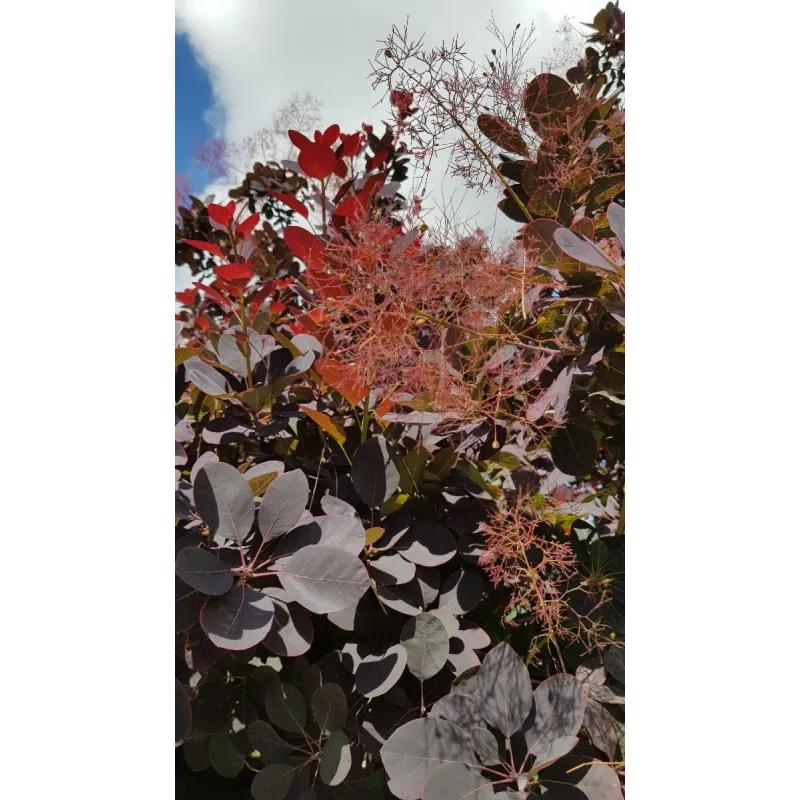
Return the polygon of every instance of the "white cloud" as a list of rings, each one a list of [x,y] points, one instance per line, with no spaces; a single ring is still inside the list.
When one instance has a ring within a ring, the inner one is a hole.
[[[200,63],[208,70],[216,102],[208,116],[219,128],[217,134],[236,142],[268,124],[292,92],[310,92],[322,100],[325,124],[336,122],[345,130],[357,130],[363,121],[379,126],[388,117],[386,105],[376,108],[382,90],[372,90],[368,77],[369,61],[394,24],[403,25],[408,17],[409,31],[416,38],[423,34],[428,45],[451,40],[456,33],[476,60],[496,44],[486,29],[492,13],[501,31],[510,33],[517,23],[536,25],[535,42],[529,54],[530,65],[536,68],[553,47],[556,26],[566,14],[577,22],[590,21],[603,4],[600,0],[502,0],[493,7],[482,0],[406,0],[398,6],[376,3],[317,0],[272,1],[255,0],[176,0],[176,31],[186,34]],[[462,218],[474,217],[474,223],[505,236],[517,227],[496,210],[496,198],[490,193],[479,198],[466,191],[458,180],[445,176],[445,159],[439,159],[429,180],[428,203],[451,204]]]

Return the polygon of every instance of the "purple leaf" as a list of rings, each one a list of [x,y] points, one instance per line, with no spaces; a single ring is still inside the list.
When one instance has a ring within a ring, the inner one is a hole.
[[[430,613],[425,612],[409,619],[403,627],[400,638],[408,656],[407,665],[410,672],[420,680],[426,680],[437,674],[444,666],[447,661],[449,653],[449,641],[445,627],[439,619]]]
[[[483,579],[480,573],[475,570],[465,570],[461,569],[448,577],[443,586],[439,601],[438,608],[454,615],[464,614],[476,607],[480,600],[484,586]]]
[[[195,506],[204,523],[215,533],[225,538],[236,541],[240,545],[249,533],[255,514],[255,505],[251,489],[240,473],[231,465],[219,462],[206,464],[198,473],[194,482],[194,492]]]
[[[524,725],[524,737],[529,751],[538,756],[549,743],[557,739],[576,736],[583,723],[585,702],[580,680],[571,675],[561,673],[553,676],[542,682],[533,693],[534,707]]]
[[[415,565],[406,560],[398,554],[389,554],[367,562],[368,569],[371,576],[377,583],[390,586],[409,583],[415,576],[416,570]]]
[[[306,653],[309,649],[313,640],[314,630],[310,616],[306,609],[294,603],[287,604],[270,595],[275,609],[275,620],[266,637],[264,643],[269,650],[279,656],[288,657],[295,657]]]
[[[494,792],[491,780],[482,776],[478,770],[470,768],[466,763],[450,763],[443,764],[432,771],[425,782],[422,796],[422,800],[494,800]]]
[[[296,601],[314,613],[329,613],[342,610],[355,604],[369,587],[369,579],[366,569],[359,559],[341,549],[320,545],[312,545],[296,552],[283,563],[278,574],[282,585],[291,593]]]
[[[308,481],[302,470],[293,470],[275,478],[267,489],[261,501],[258,514],[258,526],[264,540],[271,541],[288,532],[296,525],[308,502],[309,488]]]
[[[407,652],[401,644],[395,644],[382,653],[376,654],[368,654],[360,657],[355,665],[355,681],[357,691],[365,697],[372,698],[385,694],[395,685],[400,678],[407,664]]]
[[[450,531],[434,522],[423,521],[414,524],[397,549],[408,561],[424,566],[435,566],[448,562],[455,554],[457,549],[455,539]]]
[[[472,758],[472,743],[470,735],[459,726],[445,720],[429,717],[411,721],[394,732],[382,747],[380,753],[381,760],[391,783],[392,792],[401,800],[416,800],[421,797],[426,780],[436,767],[448,763],[467,761]]]
[[[529,715],[532,703],[532,690],[528,671],[521,659],[507,643],[501,643],[491,650],[485,657],[478,674],[477,699],[485,720],[507,738],[521,729]]]
[[[223,595],[233,586],[233,576],[230,569],[214,554],[200,547],[188,547],[179,552],[176,561],[176,573],[186,584],[207,595],[218,596]]]
[[[354,458],[351,475],[354,487],[360,499],[371,508],[376,508],[384,503],[394,492],[398,488],[400,481],[400,473],[391,458],[385,439],[380,435],[369,439],[357,450]]]
[[[244,650],[254,646],[262,641],[269,631],[274,619],[274,606],[272,600],[262,593],[243,586],[237,586],[221,597],[212,597],[208,599],[201,610],[200,623],[210,640],[219,647],[231,650]]]

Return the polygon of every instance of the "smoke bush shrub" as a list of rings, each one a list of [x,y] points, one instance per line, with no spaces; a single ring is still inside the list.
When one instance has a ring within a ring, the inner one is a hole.
[[[298,161],[255,165],[225,205],[191,199],[176,225],[176,263],[188,263],[199,280],[177,296],[176,343],[176,738],[179,791],[186,797],[397,797],[406,800],[495,795],[618,798],[624,757],[624,286],[624,115],[619,98],[589,70],[531,77],[494,55],[503,81],[472,75],[459,105],[445,83],[427,84],[412,62],[463,70],[460,48],[428,54],[394,33],[381,53],[392,65],[375,73],[390,91],[396,118],[379,138],[370,126],[348,134],[335,125],[309,135],[289,130]],[[523,225],[509,248],[496,253],[480,235],[454,242],[438,240],[419,222],[420,201],[400,194],[409,160],[438,128],[447,127],[505,188],[500,208]],[[482,88],[490,110],[516,97],[506,116],[478,111],[467,95]],[[625,18],[605,11],[615,48]]]

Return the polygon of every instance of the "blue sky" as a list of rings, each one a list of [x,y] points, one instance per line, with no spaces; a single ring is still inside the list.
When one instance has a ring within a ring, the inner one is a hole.
[[[175,169],[176,175],[186,174],[194,191],[200,192],[209,181],[208,175],[197,166],[193,157],[197,145],[213,136],[213,131],[206,121],[205,116],[213,101],[213,92],[210,80],[206,71],[197,61],[186,35],[178,34],[175,37]]]

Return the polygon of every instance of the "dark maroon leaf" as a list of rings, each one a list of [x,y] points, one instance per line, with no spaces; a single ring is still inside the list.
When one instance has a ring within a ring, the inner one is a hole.
[[[398,554],[390,554],[373,559],[368,562],[368,569],[371,576],[377,583],[390,586],[409,583],[415,576],[416,570],[415,565],[406,560]]]
[[[277,655],[287,657],[295,657],[306,653],[309,649],[313,640],[314,628],[308,611],[295,603],[285,603],[271,595],[275,611],[275,619],[264,641],[268,649]]]
[[[209,444],[214,445],[225,445],[244,442],[253,435],[254,431],[250,425],[235,419],[218,418],[207,423],[203,429],[202,434],[202,439]]]
[[[188,739],[183,744],[182,750],[187,767],[194,772],[200,772],[208,769],[211,765],[209,754],[209,742],[207,738],[201,739]]]
[[[253,749],[259,751],[261,760],[266,763],[271,762],[279,762],[296,752],[296,748],[284,741],[272,726],[262,720],[257,720],[248,726],[247,731],[248,738]]]
[[[188,694],[182,684],[176,678],[176,695],[175,718],[176,731],[175,746],[179,746],[188,738],[192,724],[192,710]]]
[[[176,576],[176,632],[181,632],[186,630],[198,623],[201,608],[207,598],[189,587]]]
[[[481,628],[469,620],[460,618],[459,623],[460,628],[456,636],[464,641],[466,645],[472,649],[482,649],[487,647],[491,644],[491,640],[488,634]]]
[[[268,687],[266,695],[266,708],[268,717],[272,723],[282,729],[291,733],[302,734],[305,728],[307,713],[306,703],[300,691],[294,685],[280,681]]]
[[[484,584],[481,574],[475,570],[466,570],[462,569],[450,575],[443,585],[437,608],[455,615],[465,614],[477,606],[483,592]]]
[[[179,552],[176,561],[176,573],[186,584],[207,595],[218,596],[225,594],[233,585],[233,576],[229,567],[216,556],[204,548],[196,547],[188,547]]]
[[[603,657],[605,667],[615,680],[622,684],[626,683],[625,682],[624,653],[624,648],[612,647],[605,650]]]
[[[251,489],[240,473],[231,465],[223,463],[208,463],[198,472],[194,482],[194,496],[196,508],[204,523],[216,534],[241,544],[249,533],[255,514],[255,504]]]
[[[293,470],[276,477],[267,489],[261,501],[258,516],[258,527],[265,541],[270,541],[288,532],[296,525],[308,502],[309,490],[308,480],[302,470]]]
[[[375,590],[382,604],[398,612],[412,617],[418,614],[422,611],[420,598],[414,596],[407,586],[402,586],[390,587],[382,585],[377,585]]]
[[[241,771],[244,765],[245,757],[234,745],[227,731],[216,731],[209,739],[209,755],[212,767],[222,778],[235,778]]]
[[[369,579],[366,569],[359,559],[341,549],[320,545],[314,545],[304,548],[288,558],[282,565],[278,575],[282,585],[290,592],[296,601],[314,613],[331,613],[353,606],[369,587]]]
[[[244,586],[237,586],[221,597],[212,597],[207,600],[202,609],[200,617],[201,625],[211,641],[219,647],[231,650],[245,650],[256,645],[264,639],[274,621],[274,606],[272,601],[267,595]]]
[[[359,658],[355,668],[355,677],[356,689],[361,695],[371,698],[377,697],[386,693],[395,685],[400,678],[407,663],[407,653],[403,645],[397,644],[390,647],[384,652],[377,654],[367,654]]]
[[[385,439],[381,435],[369,439],[358,449],[353,460],[352,473],[352,481],[359,498],[367,505],[373,508],[380,506],[392,495],[399,485],[400,481],[400,473],[391,458]]]
[[[414,676],[421,680],[426,680],[437,674],[444,666],[447,661],[449,650],[449,642],[447,633],[444,626],[440,620],[432,614],[424,612],[408,620],[403,627],[400,638],[408,656],[407,667]]]
[[[325,683],[314,692],[310,702],[312,714],[317,723],[324,734],[329,734],[334,731],[341,730],[347,722],[348,706],[344,693],[338,685],[333,683]]]
[[[532,690],[528,671],[521,659],[507,643],[501,643],[488,652],[481,666],[478,676],[477,700],[485,720],[507,738],[521,729],[531,711],[532,701]]]
[[[471,768],[465,763],[447,763],[439,766],[432,771],[425,782],[422,795],[422,800],[494,800],[494,791],[491,780],[485,777],[476,769]]]
[[[346,735],[340,730],[335,730],[327,740],[320,753],[319,776],[322,781],[329,786],[335,786],[344,781],[350,771],[352,764],[350,745]]]
[[[593,468],[597,451],[597,445],[593,434],[590,429],[578,422],[568,422],[565,426],[557,430],[551,440],[551,454],[554,465],[566,475],[580,477],[590,472]]]
[[[427,567],[417,565],[415,579],[411,582],[408,588],[417,603],[423,607],[427,607],[437,599],[440,589],[441,581],[439,569],[435,567]]]
[[[471,737],[467,731],[446,720],[430,717],[411,721],[394,732],[382,747],[380,753],[382,763],[391,782],[391,790],[401,800],[416,800],[421,797],[426,780],[435,768],[445,763],[464,762],[473,758]]]
[[[184,648],[184,658],[189,669],[196,671],[203,670],[214,664],[227,652],[213,644],[199,628],[195,628],[187,636]]]
[[[435,522],[415,522],[410,531],[396,548],[407,560],[419,565],[431,567],[443,564],[450,560],[455,554],[457,549],[455,539],[450,531]]]
[[[286,796],[298,771],[298,767],[281,764],[269,764],[255,775],[251,787],[251,794],[255,800],[283,800]]]

